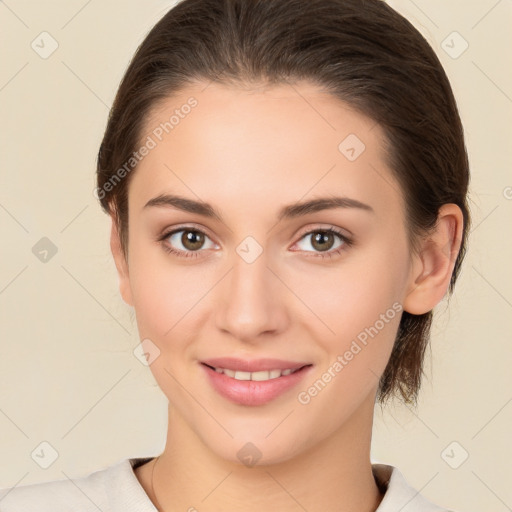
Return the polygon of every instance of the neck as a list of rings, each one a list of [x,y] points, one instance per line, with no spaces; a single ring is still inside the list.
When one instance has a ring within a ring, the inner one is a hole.
[[[182,417],[169,407],[169,419],[166,448],[158,459],[151,488],[151,474],[155,460],[147,465],[145,476],[139,479],[149,496],[162,512],[203,510],[216,511],[226,510],[226,505],[240,512],[257,512],[277,509],[284,512],[300,510],[338,512],[374,512],[383,498],[373,477],[370,458],[371,432],[374,402],[372,395],[339,430],[292,459],[277,464],[249,467],[222,459],[206,447],[185,422]]]

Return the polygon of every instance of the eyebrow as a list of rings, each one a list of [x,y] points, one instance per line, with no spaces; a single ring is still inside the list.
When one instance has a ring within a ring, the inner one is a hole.
[[[278,220],[291,219],[328,209],[341,208],[355,208],[374,213],[374,209],[369,205],[352,198],[344,197],[331,196],[327,197],[322,197],[302,202],[298,202],[282,207],[278,214]],[[216,219],[224,223],[221,215],[213,206],[206,202],[191,199],[176,195],[168,194],[162,194],[150,200],[145,204],[144,208],[155,207],[169,207],[181,210],[186,212],[198,214],[206,217]]]

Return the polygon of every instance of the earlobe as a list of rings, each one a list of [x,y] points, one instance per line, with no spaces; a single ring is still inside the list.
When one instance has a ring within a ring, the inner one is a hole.
[[[118,274],[119,280],[120,292],[123,299],[128,305],[133,306],[133,302],[130,283],[128,264],[122,249],[122,246],[116,219],[115,215],[111,215],[112,226],[111,227],[110,246]]]
[[[412,314],[419,315],[429,312],[442,300],[448,289],[458,253],[460,249],[463,226],[463,215],[461,210],[457,205],[450,203],[442,206],[439,210],[437,222],[435,228],[421,243],[421,248],[418,254],[413,257],[413,263],[406,297],[403,302],[404,310]]]

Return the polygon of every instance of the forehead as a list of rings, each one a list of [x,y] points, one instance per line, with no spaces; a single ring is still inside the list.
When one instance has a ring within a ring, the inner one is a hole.
[[[349,196],[384,210],[402,203],[400,189],[384,159],[384,132],[375,121],[354,111],[350,106],[312,84],[304,83],[290,85],[284,84],[251,88],[202,83],[190,85],[155,105],[146,120],[142,131],[141,144],[151,139],[153,147],[139,164],[130,188],[130,196],[139,203],[161,193],[179,192],[190,197],[197,196],[227,210],[230,204],[239,211],[264,203],[271,208],[309,196],[333,193]]]

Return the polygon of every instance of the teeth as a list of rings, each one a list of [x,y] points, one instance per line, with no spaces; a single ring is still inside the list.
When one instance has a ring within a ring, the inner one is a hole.
[[[249,372],[240,371],[236,371],[234,377],[237,380],[251,380],[251,373]]]
[[[271,379],[276,378],[281,376],[281,370],[271,370],[269,373],[269,378]]]
[[[214,368],[217,373],[223,373],[229,377],[233,378],[237,380],[243,380],[264,381],[273,379],[289,375],[297,370],[288,369],[282,370],[277,369],[268,371],[247,372],[245,371],[235,371],[230,369],[218,368]]]

